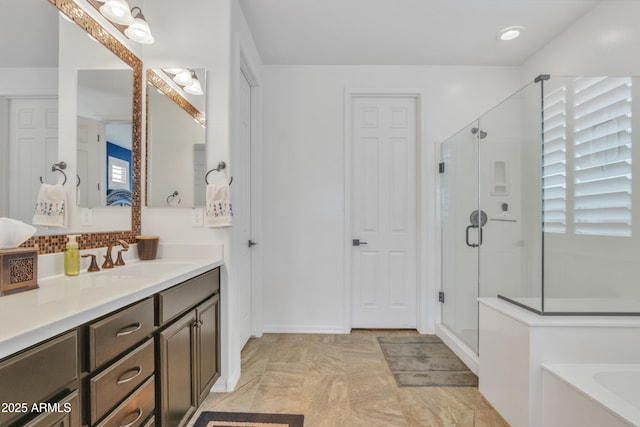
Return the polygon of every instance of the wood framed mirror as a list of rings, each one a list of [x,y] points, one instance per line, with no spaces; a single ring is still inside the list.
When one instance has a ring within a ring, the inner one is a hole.
[[[142,119],[142,84],[143,80],[142,61],[98,22],[72,0],[41,0],[50,3],[58,9],[60,13],[75,23],[91,37],[100,43],[131,68],[133,74],[131,132],[131,215],[130,226],[126,229],[120,229],[96,232],[72,229],[68,230],[60,229],[70,234],[79,234],[77,239],[82,250],[106,246],[119,238],[135,244],[135,236],[140,234],[141,226],[141,141]],[[63,251],[67,240],[67,234],[49,234],[34,236],[21,246],[37,248],[40,254],[54,253]],[[117,226],[114,228],[125,228]]]
[[[206,168],[206,131],[205,104],[206,70],[202,68],[173,68],[161,69],[147,69],[146,148],[146,190],[145,194],[147,207],[201,207],[205,205],[206,186],[205,182]],[[175,83],[175,77],[180,71],[188,72],[198,80],[201,90],[196,93],[185,89],[182,85]]]

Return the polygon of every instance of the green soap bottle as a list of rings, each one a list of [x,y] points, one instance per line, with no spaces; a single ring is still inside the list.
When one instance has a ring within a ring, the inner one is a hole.
[[[80,256],[78,242],[77,244],[76,239],[77,235],[68,235],[69,240],[66,246],[64,254],[64,263],[65,275],[70,276],[75,276],[79,274],[80,270]]]

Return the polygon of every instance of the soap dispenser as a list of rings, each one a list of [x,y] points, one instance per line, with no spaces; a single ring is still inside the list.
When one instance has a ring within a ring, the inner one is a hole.
[[[65,275],[70,276],[75,276],[79,274],[80,270],[80,260],[79,247],[76,241],[77,235],[68,235],[69,240],[66,246],[64,254],[64,263]]]

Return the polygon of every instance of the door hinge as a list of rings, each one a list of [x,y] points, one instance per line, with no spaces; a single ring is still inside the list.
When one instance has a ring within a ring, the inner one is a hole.
[[[438,298],[440,303],[444,303],[445,301],[445,293],[442,291],[441,290],[438,294]]]
[[[441,174],[445,172],[445,164],[444,162],[440,162],[439,165],[439,173]]]

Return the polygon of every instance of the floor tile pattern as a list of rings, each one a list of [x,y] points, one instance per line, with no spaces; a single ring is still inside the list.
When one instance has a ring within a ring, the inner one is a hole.
[[[343,335],[291,334],[266,334],[261,337],[249,340],[242,352],[242,374],[236,389],[230,393],[211,393],[199,410],[305,414],[305,427],[408,427],[453,426],[501,427],[508,425],[482,396],[476,387],[398,387],[377,341],[378,336],[418,335],[415,331],[356,331]]]

